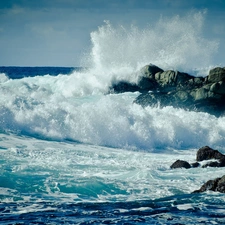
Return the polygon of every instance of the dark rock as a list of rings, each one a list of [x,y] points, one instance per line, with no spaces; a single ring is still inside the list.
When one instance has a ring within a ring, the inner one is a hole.
[[[172,106],[176,108],[180,108],[181,107],[185,109],[193,110],[195,109],[195,105],[190,105],[189,100],[190,102],[190,95],[188,94],[184,91],[178,91],[176,92],[171,92],[167,93],[163,92],[153,92],[143,93],[137,97],[134,101],[134,103],[142,105],[143,107],[150,106],[158,106],[163,107],[168,106]]]
[[[217,188],[216,191],[218,191],[222,193],[225,193],[225,176],[222,176],[218,182],[217,184]]]
[[[220,167],[220,163],[218,161],[214,161],[212,162],[206,163],[206,164],[202,166],[202,168],[213,167]]]
[[[140,90],[140,92],[151,90],[155,90],[158,88],[158,84],[155,81],[155,80],[144,77],[141,77],[139,80],[137,85]]]
[[[219,180],[221,178],[215,178],[217,179],[207,181],[206,183],[202,185],[202,186],[199,190],[195,190],[194,193],[198,193],[207,191],[208,190],[215,191]]]
[[[178,160],[174,162],[170,167],[172,169],[180,168],[184,168],[188,169],[192,167],[191,166],[188,162],[182,160]]]
[[[191,167],[196,168],[200,166],[201,165],[197,162],[194,163],[193,164],[192,162]]]
[[[217,150],[215,150],[207,146],[200,148],[197,152],[196,156],[196,160],[199,161],[214,159],[222,160],[221,161],[221,162],[225,161],[225,155],[224,155]]]
[[[225,167],[225,158],[221,158],[219,161],[219,167]]]
[[[121,82],[113,84],[110,88],[110,92],[117,93],[132,92],[140,91],[140,89],[136,84],[132,84],[128,82],[124,81],[121,81]]]
[[[139,71],[140,76],[138,80],[137,84],[132,84],[126,81],[122,81],[116,82],[110,87],[110,92],[118,93],[129,92],[133,92],[137,91],[141,92],[145,92],[149,90],[156,90],[158,86],[157,82],[155,80],[155,74],[159,72],[163,72],[164,71],[160,68],[152,64],[150,64],[145,66]]]
[[[214,191],[218,192],[225,193],[225,175],[220,178],[215,178],[217,179],[207,181],[206,183],[202,185],[202,187],[198,190],[197,190],[192,193],[199,193],[204,192],[209,190],[210,191]]]

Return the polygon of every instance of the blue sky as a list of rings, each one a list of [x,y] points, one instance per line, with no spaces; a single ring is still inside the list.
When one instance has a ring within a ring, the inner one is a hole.
[[[121,24],[126,26],[132,23],[141,28],[150,23],[155,23],[162,16],[184,15],[191,10],[202,10],[207,9],[204,30],[204,36],[208,39],[219,40],[220,44],[217,56],[217,61],[223,64],[225,48],[225,0],[0,0],[0,65],[4,66],[80,66],[80,59],[83,53],[87,51],[91,47],[90,36],[90,32],[97,30],[102,24],[105,19],[116,25]]]

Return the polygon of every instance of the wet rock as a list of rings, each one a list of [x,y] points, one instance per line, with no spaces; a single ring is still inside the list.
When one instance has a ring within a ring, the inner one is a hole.
[[[222,81],[225,81],[225,66],[224,68],[218,67],[214,68],[209,71],[209,74],[207,78],[206,76],[206,81],[209,83],[214,83]]]
[[[220,163],[217,161],[212,161],[214,162],[210,162],[203,165],[202,168],[213,167],[220,167]]]
[[[188,74],[170,70],[166,71],[160,71],[156,73],[151,73],[142,80],[142,86],[146,88],[145,90],[151,91],[150,93],[146,91],[136,98],[134,102],[143,106],[155,106],[157,102],[159,104],[157,106],[163,107],[168,106],[172,106],[176,108],[181,108],[189,110],[200,111],[209,113],[214,115],[218,117],[225,115],[225,68],[220,68],[218,67],[211,70],[210,71],[208,76],[204,77],[195,77]],[[148,81],[147,85],[143,84]]]
[[[174,162],[170,167],[172,169],[180,168],[184,168],[188,169],[192,167],[191,166],[188,162],[182,160],[178,160]]]
[[[191,167],[196,168],[200,166],[200,163],[196,162],[192,163],[191,162]]]
[[[194,77],[188,74],[179,72],[180,71],[167,70],[169,71],[160,72],[156,73],[155,76],[155,81],[156,81],[158,85],[160,90],[163,92],[169,92],[175,90],[180,89],[183,87],[188,85],[188,81],[194,78]]]
[[[209,147],[210,146],[207,146],[200,148],[197,152],[196,156],[196,160],[199,161],[214,159],[220,160],[221,162],[225,161],[225,155],[224,155],[217,150],[215,150]]]
[[[155,80],[155,74],[159,72],[163,72],[164,71],[160,68],[152,64],[151,64],[144,66],[139,72],[139,78],[137,84],[132,84],[126,81],[121,81],[113,83],[111,87],[110,88],[110,92],[118,93],[129,92],[133,92],[137,91],[141,92],[145,92],[149,90],[156,90],[158,87],[158,85],[156,81]]]
[[[143,67],[139,72],[139,78],[136,85],[125,81],[121,81],[113,84],[109,92],[117,93],[138,91],[142,93],[134,101],[134,103],[142,105],[143,107],[150,106],[156,107],[156,105],[161,107],[170,106],[177,108],[181,108],[188,110],[206,112],[218,117],[225,115],[225,68],[218,67],[209,71],[209,75],[205,77],[195,77],[186,73],[170,70],[165,71],[153,64],[150,64]]]
[[[202,187],[198,190],[197,190],[192,193],[199,193],[207,191],[213,191],[218,192],[225,193],[225,175],[220,178],[215,178],[217,179],[207,181],[206,183],[202,185]]]
[[[155,74],[161,72],[163,72],[163,70],[155,65],[151,64],[144,66],[140,71],[140,75],[137,86],[142,90],[140,91],[149,90],[156,90],[158,87],[158,85],[155,79]]]
[[[113,84],[110,88],[110,92],[117,93],[132,92],[140,91],[140,88],[135,84],[130,83],[125,81],[121,81],[121,82]]]
[[[155,65],[150,63],[150,64],[143,67],[140,71],[142,76],[152,80],[155,80],[155,74],[159,72],[163,72],[163,69],[160,68]]]

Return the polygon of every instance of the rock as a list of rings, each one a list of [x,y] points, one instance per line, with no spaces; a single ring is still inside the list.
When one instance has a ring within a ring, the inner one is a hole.
[[[132,84],[126,81],[122,81],[114,83],[110,88],[110,94],[111,92],[115,93],[132,92],[138,91],[141,92],[145,92],[149,90],[156,90],[158,86],[156,81],[155,80],[155,74],[159,72],[163,72],[164,71],[160,68],[152,64],[150,64],[145,66],[139,71],[140,76],[138,80],[137,84]]]
[[[169,70],[170,71],[159,72],[155,74],[155,80],[158,85],[160,90],[164,92],[168,92],[182,88],[184,87],[182,86],[187,86],[189,80],[193,79],[194,77],[188,74],[177,71]]]
[[[152,72],[148,72],[148,66],[143,68],[145,74],[143,79],[141,79],[141,83],[140,88],[146,91],[136,98],[134,102],[143,106],[158,106],[163,107],[168,106],[172,106],[176,108],[182,108],[187,110],[191,110],[205,112],[209,113],[218,117],[225,115],[225,68],[220,68],[218,67],[211,70],[210,71],[208,76],[204,78],[202,77],[195,77],[188,74],[177,71],[170,70],[166,71]]]
[[[132,84],[128,82],[124,81],[121,81],[121,82],[113,84],[110,88],[110,92],[113,93],[117,93],[132,92],[140,91],[140,89],[136,84]]]
[[[191,167],[196,168],[200,166],[201,165],[197,162],[194,163],[193,164],[192,162]]]
[[[200,148],[197,152],[196,156],[196,160],[199,161],[214,159],[219,159],[217,160],[225,161],[225,155],[224,155],[217,150],[215,150],[209,147],[210,146],[207,146]]]
[[[144,66],[140,71],[140,75],[141,75],[138,81],[137,85],[142,91],[145,90],[156,90],[158,87],[158,85],[155,79],[155,74],[163,71],[162,69],[152,64],[151,64]]]
[[[210,190],[208,191],[213,191],[218,192],[225,193],[225,175],[220,178],[215,178],[217,179],[207,181],[206,183],[202,185],[202,187],[198,190],[197,190],[192,193],[199,193],[204,192]]]
[[[225,115],[225,68],[218,67],[209,71],[209,75],[205,77],[195,77],[186,73],[171,70],[165,71],[158,67],[152,64],[150,64],[143,67],[139,72],[140,76],[136,85],[125,81],[121,81],[112,85],[109,92],[117,93],[138,91],[142,93],[134,101],[134,103],[142,105],[143,107],[150,106],[157,106],[163,107],[168,106],[172,106],[176,108],[181,108],[188,110],[206,112],[211,114],[217,117]]]
[[[184,168],[188,169],[192,167],[191,166],[188,162],[182,160],[178,160],[174,162],[170,167],[172,169],[180,168]]]
[[[215,178],[217,179],[207,181],[206,183],[202,185],[202,187],[198,190],[196,190],[192,193],[197,193],[204,192],[208,190],[215,191],[219,180],[221,178]]]
[[[190,164],[187,162],[182,160],[178,160],[173,163],[170,167],[171,169],[182,168],[187,168],[185,169],[191,168],[195,168],[200,166],[200,165],[199,161],[208,160],[213,160],[215,161],[210,161],[203,165],[202,168],[211,167],[225,167],[225,155],[224,155],[217,150],[215,150],[207,146],[201,148],[197,151],[196,158],[197,162],[192,163]]]
[[[141,72],[142,77],[145,77],[149,79],[155,80],[155,74],[159,72],[163,72],[163,70],[155,65],[154,65],[150,63],[150,64],[143,67],[140,72]]]
[[[225,155],[224,155],[217,150],[215,150],[209,147],[210,146],[206,146],[201,148],[197,151],[196,158],[197,161],[209,160],[213,160],[214,159],[218,161],[213,161],[209,162],[202,166],[202,168],[211,167],[225,167]]]
[[[214,161],[212,162],[206,163],[206,164],[202,166],[202,168],[213,167],[220,167],[220,163],[218,161]]]
[[[214,68],[209,71],[209,75],[206,78],[207,83],[214,83],[222,81],[225,81],[225,67],[223,68],[219,67],[215,67],[217,68]]]

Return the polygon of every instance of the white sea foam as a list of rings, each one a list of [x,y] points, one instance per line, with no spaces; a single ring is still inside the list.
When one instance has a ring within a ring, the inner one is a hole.
[[[62,140],[68,139],[85,143],[122,148],[141,149],[149,150],[157,148],[187,148],[206,145],[214,146],[223,146],[225,143],[225,117],[217,118],[206,113],[190,112],[180,109],[176,109],[172,107],[158,108],[147,107],[143,108],[139,105],[132,103],[134,99],[140,93],[131,93],[115,95],[90,95],[81,97],[71,96],[69,97],[64,95],[64,91],[68,91],[65,86],[65,90],[58,88],[59,82],[58,78],[42,77],[17,80],[11,80],[1,85],[0,94],[5,97],[0,100],[0,112],[2,116],[0,119],[1,129],[2,132],[16,132],[36,137],[47,138]]]
[[[7,75],[4,73],[0,73],[0,83],[6,82],[8,79]]]
[[[160,154],[156,153],[126,151],[119,149],[79,144],[75,145],[70,143],[38,140],[25,137],[21,139],[17,136],[12,135],[8,136],[1,134],[0,138],[7,140],[4,142],[0,142],[4,147],[10,146],[20,151],[1,151],[1,157],[2,161],[1,166],[1,176],[4,185],[11,185],[10,189],[1,189],[1,196],[4,202],[13,202],[16,197],[20,201],[35,203],[52,200],[53,198],[54,203],[61,201],[69,202],[86,201],[135,201],[139,199],[151,200],[176,195],[188,194],[199,188],[204,182],[215,177],[215,171],[217,177],[224,175],[224,168],[193,168],[188,170],[184,169],[171,170],[169,167],[177,158],[191,162],[195,161],[196,149],[191,149],[184,151],[179,151],[179,157],[176,151],[172,151]],[[30,207],[18,208],[19,211],[24,213],[33,211],[33,206]],[[13,179],[13,184],[7,181],[11,178],[7,175],[10,174],[19,179]],[[181,210],[187,208],[182,205],[176,206]],[[224,202],[224,197],[220,196],[220,201]],[[41,211],[42,207],[36,210]],[[16,186],[16,190],[12,189]],[[29,197],[26,193],[30,193]]]

